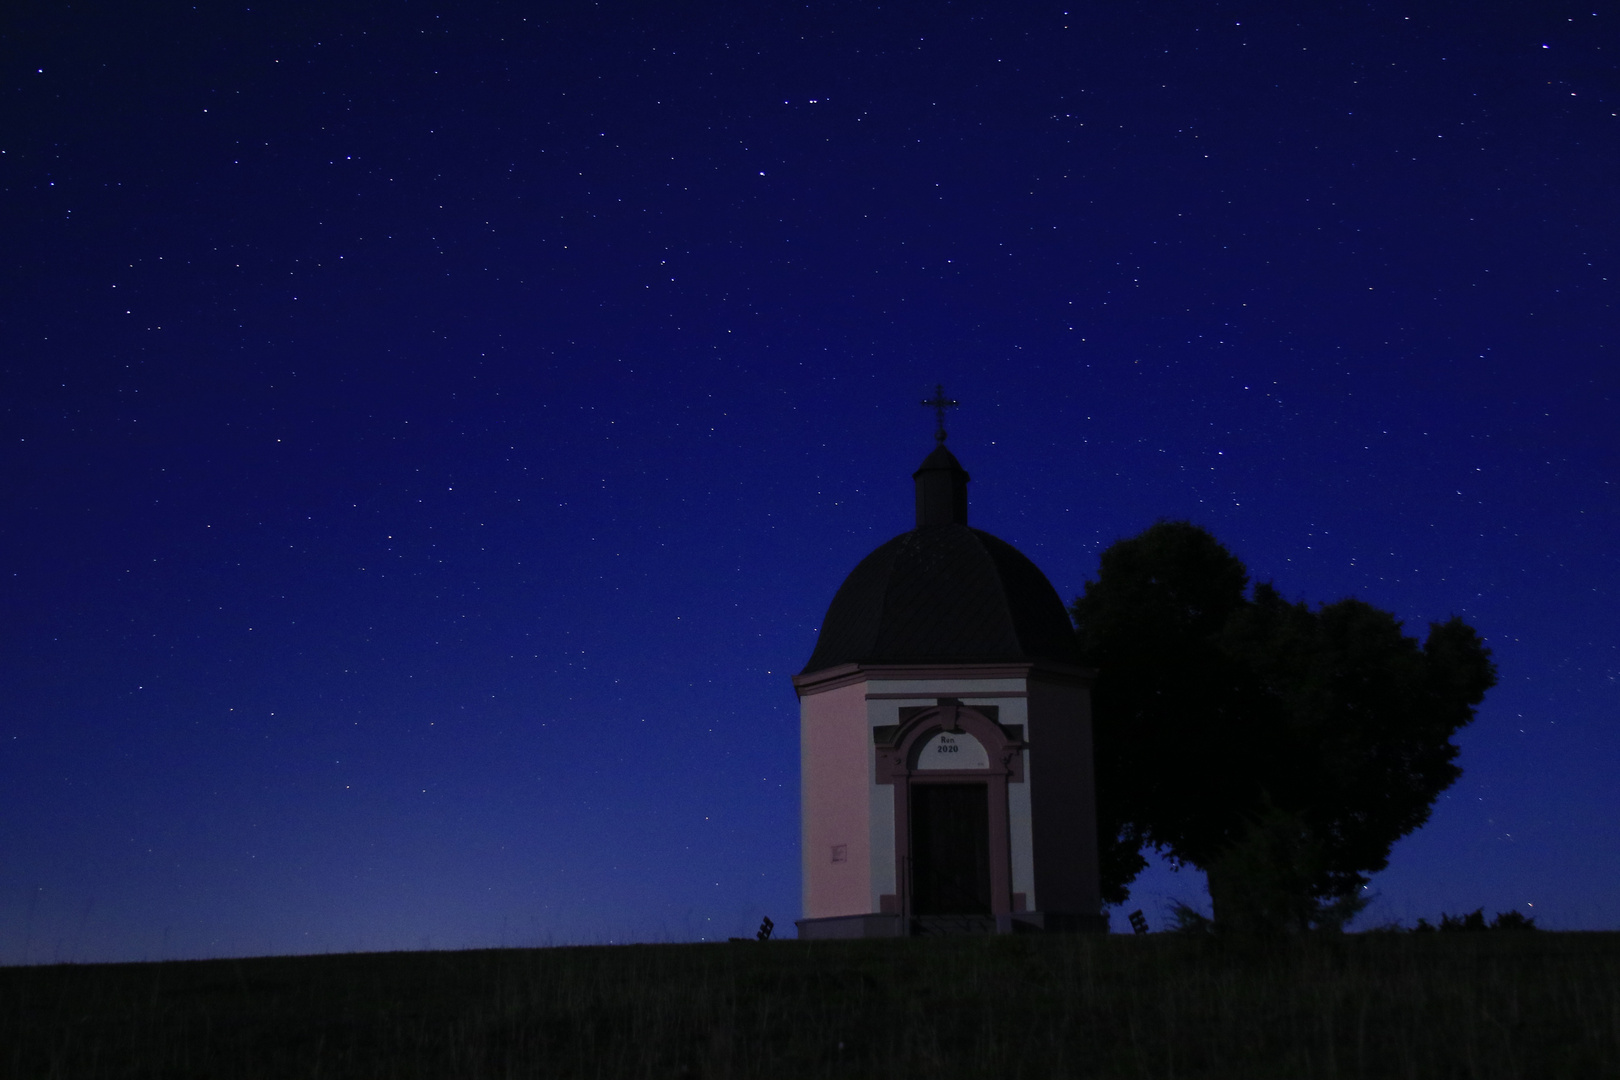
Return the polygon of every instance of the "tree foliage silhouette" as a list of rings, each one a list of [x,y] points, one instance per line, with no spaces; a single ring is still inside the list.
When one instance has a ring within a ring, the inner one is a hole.
[[[1496,676],[1489,652],[1473,629],[1457,617],[1431,626],[1425,642],[1406,636],[1394,615],[1352,598],[1314,608],[1287,601],[1268,583],[1249,588],[1247,569],[1207,531],[1185,522],[1162,522],[1105,550],[1098,577],[1071,606],[1087,662],[1100,670],[1093,696],[1105,898],[1122,902],[1149,846],[1208,872],[1217,922],[1300,926],[1342,924],[1368,874],[1385,867],[1392,843],[1425,823],[1436,797],[1460,775],[1451,736],[1468,723]]]

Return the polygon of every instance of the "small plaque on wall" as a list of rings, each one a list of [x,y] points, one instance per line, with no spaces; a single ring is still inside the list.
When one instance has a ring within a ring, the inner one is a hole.
[[[989,769],[989,762],[987,751],[975,737],[965,731],[951,732],[942,731],[931,738],[920,749],[917,764],[918,770],[941,769]]]

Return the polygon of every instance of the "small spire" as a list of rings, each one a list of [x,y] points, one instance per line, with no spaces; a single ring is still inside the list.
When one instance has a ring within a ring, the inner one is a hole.
[[[935,394],[933,398],[923,400],[920,404],[934,409],[936,414],[936,441],[940,446],[945,443],[947,436],[945,425],[945,409],[959,406],[959,401],[945,398],[941,384],[936,384]]]
[[[913,476],[915,485],[917,528],[953,524],[967,525],[967,487],[970,477],[947,447],[941,443],[927,456]]]

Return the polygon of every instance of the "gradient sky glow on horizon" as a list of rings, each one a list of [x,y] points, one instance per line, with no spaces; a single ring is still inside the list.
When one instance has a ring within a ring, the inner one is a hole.
[[[1367,5],[1330,12],[1277,4],[652,6],[414,3],[93,10],[42,4],[5,15],[0,35],[0,964],[724,937],[799,915],[797,711],[792,686],[835,588],[863,554],[911,525],[910,473],[931,447],[933,385],[957,398],[949,445],[971,474],[971,522],[1017,545],[1072,599],[1109,543],[1167,517],[1201,523],[1290,599],[1362,598],[1403,618],[1410,633],[1460,613],[1493,648],[1502,679],[1460,739],[1464,775],[1395,854],[1360,925],[1514,907],[1553,929],[1620,927],[1620,599],[1616,340],[1620,13],[1587,5]],[[1130,901],[1162,927],[1166,898],[1200,899],[1199,879],[1156,869]]]

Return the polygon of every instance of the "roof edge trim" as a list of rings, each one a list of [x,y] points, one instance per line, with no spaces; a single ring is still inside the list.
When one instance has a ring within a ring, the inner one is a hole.
[[[870,664],[848,663],[791,677],[797,696],[801,698],[866,681],[891,681],[938,678],[977,679],[1038,678],[1042,681],[1091,686],[1096,676],[1096,669],[1073,666],[1047,661],[1022,661],[1005,663],[951,664]]]

